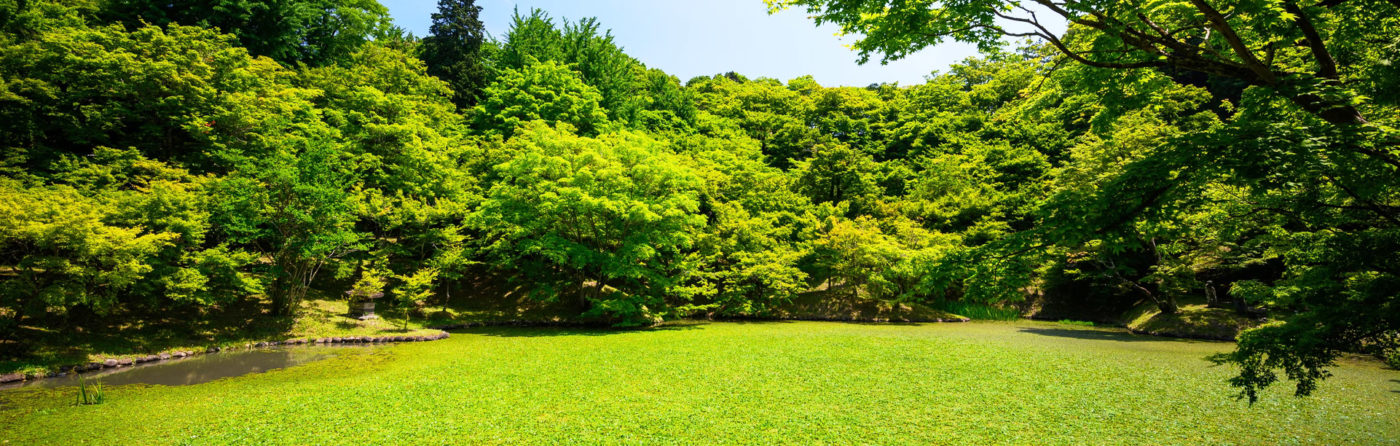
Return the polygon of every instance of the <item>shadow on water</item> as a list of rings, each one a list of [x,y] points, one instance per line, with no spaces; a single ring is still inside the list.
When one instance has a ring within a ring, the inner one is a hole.
[[[849,323],[859,325],[886,326],[911,326],[915,327],[922,326],[929,324],[928,322],[906,321],[850,321]],[[844,320],[839,322],[845,322]]]
[[[654,327],[640,328],[577,327],[567,326],[495,326],[479,327],[449,330],[454,333],[476,334],[497,337],[543,337],[566,336],[604,336],[642,333],[665,332],[688,330],[699,328],[706,324],[702,322],[678,322]]]
[[[1020,328],[1019,332],[1048,336],[1077,339],[1128,342],[1201,342],[1190,340],[1131,334],[1126,332],[1117,332],[1100,330],[1082,329],[1038,328]]]
[[[746,325],[760,325],[783,324],[789,324],[799,322],[791,319],[771,319],[749,318],[715,318],[713,322],[722,322],[727,324]]]
[[[97,380],[108,386],[139,384],[177,386],[198,384],[221,379],[285,368],[334,357],[348,351],[362,351],[376,347],[347,345],[343,346],[316,346],[276,348],[200,355],[191,358],[144,364],[135,366],[67,376],[35,380],[0,388],[0,390],[35,387],[49,388],[78,385],[79,379]]]

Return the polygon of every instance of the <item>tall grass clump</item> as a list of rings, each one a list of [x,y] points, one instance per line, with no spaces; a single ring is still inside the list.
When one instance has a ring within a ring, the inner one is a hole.
[[[104,387],[100,381],[94,381],[90,384],[87,379],[80,377],[78,392],[76,398],[76,404],[81,405],[95,405],[105,403],[105,398]]]
[[[1083,321],[1068,319],[1063,319],[1058,321],[1058,323],[1062,324],[1080,326],[1085,326],[1090,327],[1095,326],[1095,323],[1090,321]]]
[[[929,304],[931,308],[963,316],[975,320],[996,320],[1007,321],[1020,319],[1021,315],[1019,310],[1013,307],[1002,307],[989,305],[982,303],[958,301],[942,301]]]

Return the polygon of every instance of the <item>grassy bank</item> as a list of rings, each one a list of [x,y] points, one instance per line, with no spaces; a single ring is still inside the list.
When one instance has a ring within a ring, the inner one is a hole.
[[[1173,337],[1222,340],[1235,340],[1242,331],[1259,325],[1263,321],[1257,316],[1241,315],[1232,309],[1208,307],[1204,302],[1187,301],[1181,303],[1176,314],[1164,314],[1152,303],[1142,303],[1124,315],[1122,325],[1136,333]]]
[[[821,289],[798,294],[775,311],[756,317],[760,319],[846,321],[887,322],[919,322],[964,321],[968,319],[964,316],[913,302],[891,302],[859,296],[844,290]]]
[[[1229,348],[1229,344],[1124,335],[1123,331],[1034,322],[943,324],[862,324],[813,322],[699,323],[636,331],[530,328],[484,328],[465,330],[444,341],[392,346],[297,367],[185,387],[119,386],[108,388],[106,404],[74,407],[72,389],[28,390],[0,393],[0,436],[16,444],[65,444],[129,438],[151,443],[248,444],[448,443],[473,444],[528,443],[865,443],[898,444],[962,443],[1067,444],[1383,444],[1396,442],[1400,426],[1400,373],[1368,361],[1345,361],[1311,398],[1294,398],[1285,388],[1274,388],[1254,407],[1230,398],[1232,391],[1222,381],[1232,373],[1201,358]]]

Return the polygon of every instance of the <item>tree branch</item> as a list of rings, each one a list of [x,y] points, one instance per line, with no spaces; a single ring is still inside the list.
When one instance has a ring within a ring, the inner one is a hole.
[[[1370,211],[1388,221],[1395,226],[1400,227],[1400,219],[1386,210],[1388,208],[1361,197],[1360,195],[1337,179],[1330,175],[1325,175],[1328,180],[1344,192],[1348,196],[1361,203]]]
[[[1293,2],[1289,1],[1285,5],[1285,10],[1295,16],[1294,22],[1303,34],[1313,56],[1319,65],[1318,76],[1336,81],[1339,76],[1337,65],[1335,60],[1327,49],[1323,40],[1315,28],[1306,13]]]
[[[1251,70],[1260,80],[1269,85],[1275,84],[1277,79],[1273,72],[1259,60],[1230,26],[1225,16],[1203,0],[1191,0],[1192,4],[1204,15],[1211,24],[1213,28],[1220,32],[1232,49],[1244,62],[1245,66]]]
[[[1067,57],[1090,66],[1113,69],[1128,69],[1158,67],[1163,64],[1157,61],[1149,61],[1129,63],[1103,62],[1089,59],[1083,55],[1070,50],[1067,45],[1044,26],[1036,20],[1011,16],[998,12],[993,13],[1001,18],[1030,25],[1039,31],[1031,33],[1012,33],[997,27],[988,27],[1005,35],[1012,36],[1024,36],[1028,34],[1035,37],[1039,37],[1049,42]]]

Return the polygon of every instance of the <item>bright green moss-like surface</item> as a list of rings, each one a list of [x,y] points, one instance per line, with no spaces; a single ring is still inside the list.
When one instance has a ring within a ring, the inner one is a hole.
[[[692,443],[841,443],[918,444],[940,443],[1093,444],[1371,444],[1396,442],[1400,432],[1400,373],[1369,361],[1343,362],[1313,397],[1295,398],[1284,388],[1274,388],[1254,407],[1231,398],[1233,391],[1223,382],[1233,371],[1202,360],[1205,355],[1229,349],[1231,344],[1130,336],[1111,330],[1032,322],[898,325],[804,322],[704,323],[637,331],[513,328],[485,328],[457,332],[451,339],[354,352],[298,367],[184,387],[116,386],[108,388],[105,405],[73,406],[72,389],[0,391],[0,438],[14,444],[70,444],[81,442],[299,444]]]

